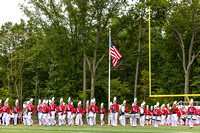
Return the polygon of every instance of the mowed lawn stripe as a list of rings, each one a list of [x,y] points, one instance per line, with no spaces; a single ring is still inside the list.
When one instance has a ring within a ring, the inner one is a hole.
[[[106,126],[97,126],[91,127],[84,125],[86,126],[54,126],[56,127],[48,126],[36,126],[38,125],[32,126],[30,127],[21,125],[17,126],[9,125],[11,126],[0,126],[0,132],[5,133],[33,133],[37,132],[41,133],[54,132],[78,132],[97,133],[103,133],[101,132],[108,133],[113,133],[111,132],[118,133],[129,132],[146,133],[150,132],[157,133],[157,132],[164,133],[187,133],[196,132],[200,132],[200,127],[198,126],[194,127],[193,129],[189,129],[189,127],[185,126],[181,126],[174,128],[173,128],[169,126],[161,126],[158,128],[154,128],[153,126],[149,126],[141,127],[139,126],[135,128],[133,128],[130,126],[123,127],[121,126],[116,127]]]

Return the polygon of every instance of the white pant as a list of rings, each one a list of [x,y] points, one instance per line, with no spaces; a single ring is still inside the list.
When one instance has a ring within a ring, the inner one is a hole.
[[[151,124],[150,120],[146,120],[146,125],[151,125]]]
[[[0,124],[1,126],[1,121],[2,113],[0,115]]]
[[[58,119],[59,125],[63,125],[63,123],[62,112],[58,112]]]
[[[38,114],[39,125],[42,125],[43,123],[42,117],[43,115],[40,111]]]
[[[67,113],[68,125],[72,125],[72,116],[71,111],[68,111]]]
[[[197,123],[199,126],[200,122],[200,115],[197,115]]]
[[[18,114],[13,113],[14,117],[14,125],[17,125],[17,118]]]
[[[171,118],[172,127],[175,127],[173,126],[177,127],[177,114],[173,114],[172,113]]]
[[[9,125],[9,119],[10,117],[8,116],[11,116],[7,113],[3,113],[2,121],[2,125]]]
[[[104,114],[100,114],[100,117],[101,125],[104,125],[105,124],[103,118],[104,120]]]
[[[154,127],[157,128],[158,126],[158,121],[156,120],[154,120]]]
[[[137,119],[136,118],[132,118],[132,126],[137,126]]]
[[[166,125],[170,125],[171,123],[171,115],[167,115],[166,121]]]
[[[42,117],[43,125],[46,126],[48,125],[48,114],[44,114],[44,112],[42,116],[44,117]]]
[[[27,113],[24,113],[23,116],[23,124],[26,125],[27,125],[27,117],[28,117]]]
[[[63,125],[66,125],[66,114],[64,114],[62,115]]]
[[[111,125],[116,126],[117,126],[117,122],[118,112],[114,112],[116,113],[113,113],[113,124]]]
[[[120,124],[123,126],[125,126],[126,122],[125,116],[124,115],[120,115],[119,121],[120,119]]]
[[[145,115],[141,115],[143,116],[140,116],[140,125],[143,126],[145,125]]]
[[[94,113],[94,125],[96,125],[96,113]]]
[[[56,125],[55,116],[55,111],[51,111],[51,116],[52,114],[51,119],[51,123],[52,125]]]
[[[161,115],[161,125],[165,125],[166,121],[166,116],[165,115]]]
[[[190,119],[189,120],[189,126],[192,127],[193,127],[193,122],[192,118]]]
[[[73,113],[71,119],[72,117],[71,121],[71,125],[74,125],[74,121],[75,113]]]
[[[86,119],[88,126],[89,124],[89,122],[88,113],[86,113]]]
[[[29,126],[33,125],[32,117],[31,113],[32,115],[32,112],[28,112],[27,123],[28,127]]]
[[[82,116],[82,114],[77,114],[75,122],[77,126],[78,124],[79,126],[79,122],[80,120],[80,124],[83,125]]]
[[[94,126],[94,117],[90,117],[89,120],[89,122],[90,126]]]

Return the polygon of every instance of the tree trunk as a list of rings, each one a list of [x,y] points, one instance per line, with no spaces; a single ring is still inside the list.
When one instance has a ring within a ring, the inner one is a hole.
[[[140,55],[141,49],[141,33],[142,21],[142,17],[140,18],[139,31],[139,35],[138,48],[138,53],[137,60],[136,69],[135,80],[134,93],[134,98],[138,97],[137,96],[137,82],[138,80],[139,66]]]
[[[84,95],[83,102],[83,109],[85,107],[86,101],[86,56],[84,51],[83,67],[83,91]]]
[[[95,73],[93,73],[95,72],[91,73],[91,99],[94,98],[95,94],[94,96],[95,92],[95,88],[94,83]]]
[[[185,83],[184,94],[188,94],[189,92],[189,72],[187,72],[189,71],[185,72]],[[188,101],[186,100],[188,99],[184,98],[185,101]]]

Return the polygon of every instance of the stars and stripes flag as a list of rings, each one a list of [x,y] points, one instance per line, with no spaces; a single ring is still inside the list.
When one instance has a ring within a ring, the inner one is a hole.
[[[112,58],[113,66],[116,67],[118,63],[118,61],[122,56],[122,55],[117,49],[114,45],[113,41],[111,40],[110,54],[110,55]]]

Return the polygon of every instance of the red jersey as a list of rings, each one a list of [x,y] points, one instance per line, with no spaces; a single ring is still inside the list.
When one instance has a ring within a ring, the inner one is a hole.
[[[73,108],[72,113],[75,113],[76,115],[77,112],[75,108]]]
[[[36,113],[41,112],[42,112],[42,108],[44,108],[42,106],[38,106],[37,111],[36,109]]]
[[[73,110],[73,106],[70,104],[66,106],[66,111],[71,111],[72,114]]]
[[[170,109],[165,110],[167,111],[167,114],[171,114],[171,113]]]
[[[43,107],[42,108],[42,113],[49,113],[51,116],[51,111],[49,107],[45,106]]]
[[[109,109],[108,112],[111,113],[112,113],[112,109]]]
[[[35,110],[33,105],[29,105],[26,107],[28,112],[32,112],[31,114],[32,116]]]
[[[125,112],[128,113],[128,107],[125,107]]]
[[[63,115],[65,110],[65,106],[64,105],[60,105],[59,107],[58,105],[58,109],[56,113],[59,112],[63,112],[61,114]]]
[[[140,112],[139,106],[132,106],[131,109],[131,113],[136,113]]]
[[[106,112],[105,109],[100,109],[100,114],[104,114],[104,118],[106,116]]]
[[[6,113],[12,114],[8,105],[7,105],[3,107],[3,112],[8,112]]]
[[[142,115],[146,113],[146,109],[142,107],[141,106],[140,112]],[[142,111],[143,108],[143,113]]]
[[[185,115],[187,113],[183,110],[181,110],[180,114],[183,115]]]
[[[20,107],[19,106],[15,106],[14,108],[13,106],[13,113],[19,113],[20,111]]]
[[[168,114],[167,110],[163,109],[161,109],[161,114],[163,115],[167,115]]]
[[[0,106],[0,114],[3,112],[3,108],[4,107]]]
[[[90,106],[89,110],[95,113],[99,112],[98,111],[98,107],[97,109],[96,106]]]
[[[145,115],[151,115],[151,112],[148,110],[147,109]]]
[[[83,109],[80,107],[76,109],[77,114],[82,114],[83,117]]]
[[[57,111],[58,110],[56,105],[54,104],[52,104],[49,106],[51,111]]]
[[[89,107],[85,107],[85,113],[88,113],[89,111]]]
[[[161,115],[161,111],[159,109],[155,109],[154,112],[155,115]]]
[[[171,113],[173,114],[174,113],[178,113],[179,111],[180,110],[176,107],[174,107],[175,109],[175,111]]]
[[[113,112],[116,112],[114,111],[118,112],[119,110],[119,105],[117,103],[116,105],[113,105],[112,109],[113,107]]]
[[[196,112],[196,108],[194,107],[189,107],[188,110],[188,114],[191,113],[195,113]]]

